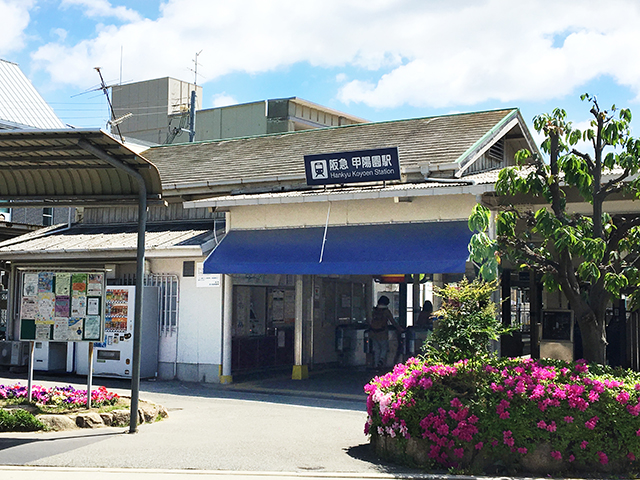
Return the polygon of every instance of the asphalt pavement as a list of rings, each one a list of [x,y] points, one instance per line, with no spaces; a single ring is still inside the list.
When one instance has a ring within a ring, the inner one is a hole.
[[[443,472],[429,473],[384,462],[374,455],[363,432],[366,415],[364,386],[373,375],[369,372],[353,369],[312,372],[309,380],[292,380],[288,374],[238,378],[230,385],[211,385],[173,381],[141,381],[140,398],[166,406],[170,417],[154,424],[141,424],[136,434],[130,434],[126,428],[81,429],[59,432],[0,433],[0,478],[25,480],[46,478],[72,480],[89,476],[94,480],[128,478],[193,479],[194,475],[201,479],[311,478],[332,479],[364,478],[379,479],[394,478],[467,479],[480,477],[451,476]],[[86,388],[85,377],[58,377],[36,373],[35,383],[41,385],[72,385],[76,388]],[[130,395],[130,382],[123,380],[93,378],[93,387],[103,385],[121,395]],[[0,384],[26,383],[26,375],[0,373]]]

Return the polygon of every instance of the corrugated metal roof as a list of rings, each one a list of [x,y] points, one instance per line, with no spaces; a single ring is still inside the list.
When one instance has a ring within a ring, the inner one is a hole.
[[[210,207],[221,208],[233,206],[269,204],[299,203],[333,201],[355,200],[400,197],[413,197],[444,194],[480,194],[493,190],[493,185],[497,179],[500,170],[498,170],[466,176],[458,182],[439,183],[435,182],[393,184],[389,185],[343,186],[335,188],[303,190],[283,192],[264,193],[218,196],[184,203],[185,208]]]
[[[124,258],[136,259],[137,235],[137,225],[87,225],[77,224],[69,228],[52,227],[45,232],[35,232],[0,243],[0,254],[5,260],[27,259],[31,260],[49,258],[69,258],[73,257],[94,259],[118,256]],[[146,230],[145,249],[147,257],[160,256],[175,256],[180,250],[184,250],[191,255],[198,254],[202,255],[212,249],[216,243],[216,235],[210,223],[192,222],[188,223],[148,225]]]
[[[171,190],[190,189],[199,194],[216,187],[231,186],[262,182],[287,182],[305,180],[303,155],[398,146],[402,169],[419,167],[428,163],[431,167],[448,164],[452,170],[490,131],[510,117],[519,116],[517,108],[500,110],[395,121],[344,126],[245,138],[156,147],[143,152],[143,156],[157,166],[161,176],[165,194],[171,194]]]
[[[126,172],[113,166],[104,156],[138,172],[144,180],[149,199],[157,199],[162,192],[159,174],[154,166],[105,132],[95,129],[78,130],[67,129],[63,130],[17,130],[0,132],[0,201],[14,202],[6,206],[18,206],[26,202],[39,202],[52,206],[54,202],[78,205],[89,202],[112,203],[138,202],[139,186],[135,179]]]
[[[0,59],[0,129],[5,122],[5,127],[10,129],[17,128],[61,129],[67,127],[57,116],[51,108],[36,90],[17,64]]]

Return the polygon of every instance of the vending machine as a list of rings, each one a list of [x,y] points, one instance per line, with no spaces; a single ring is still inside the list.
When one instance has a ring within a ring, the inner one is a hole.
[[[103,343],[94,343],[93,370],[93,376],[131,378],[133,362],[133,341],[135,310],[135,286],[107,286],[105,297],[105,335]],[[158,361],[158,333],[159,287],[144,287],[143,300],[143,310],[141,320],[141,346],[140,377],[145,378],[156,377]],[[88,343],[79,344],[76,353],[76,373],[83,375],[88,375]]]

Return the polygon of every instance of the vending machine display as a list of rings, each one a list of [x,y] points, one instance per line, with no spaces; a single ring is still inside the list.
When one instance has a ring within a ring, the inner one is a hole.
[[[135,311],[135,286],[110,286],[106,288],[105,301],[105,337],[102,343],[94,343],[93,376],[118,377],[130,378],[132,374],[133,358],[133,342]],[[142,334],[141,377],[146,378],[155,376],[157,371],[158,339],[158,303],[159,289],[155,287],[144,287],[142,325]],[[77,351],[77,374],[88,374],[88,345],[79,344]]]

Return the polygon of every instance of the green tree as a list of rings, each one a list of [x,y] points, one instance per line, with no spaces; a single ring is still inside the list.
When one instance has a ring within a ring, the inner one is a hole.
[[[465,359],[484,359],[490,353],[490,340],[498,340],[500,335],[511,332],[511,328],[503,328],[496,315],[496,306],[492,299],[492,295],[496,288],[496,282],[484,282],[478,279],[470,283],[466,278],[456,284],[450,284],[442,288],[436,288],[435,294],[442,298],[442,307],[437,313],[438,319],[435,323],[433,334],[429,337],[424,346],[423,351],[430,359],[447,363]]]
[[[631,111],[627,109],[602,110],[595,97],[584,94],[581,99],[590,103],[593,118],[585,131],[576,130],[566,119],[566,112],[561,109],[534,118],[534,128],[545,135],[541,148],[548,156],[548,161],[528,151],[521,151],[516,155],[517,167],[503,168],[496,183],[496,192],[503,203],[496,215],[496,238],[492,239],[487,235],[490,213],[486,207],[477,205],[469,219],[470,229],[477,231],[470,243],[471,259],[481,265],[480,272],[485,279],[496,278],[501,259],[508,259],[514,266],[542,273],[542,282],[548,290],[561,290],[569,301],[581,330],[584,356],[588,361],[602,363],[606,361],[606,323],[605,314],[608,303],[623,292],[633,297],[640,278],[637,267],[640,260],[640,214],[609,214],[604,209],[604,200],[615,198],[640,199],[640,181],[637,177],[640,157],[640,140],[633,138],[630,132]],[[545,203],[537,210],[523,208],[514,199],[518,194],[526,194],[529,202]],[[582,214],[567,209],[567,197],[589,206],[589,212]],[[588,152],[578,151],[576,147],[580,141],[588,143]]]

